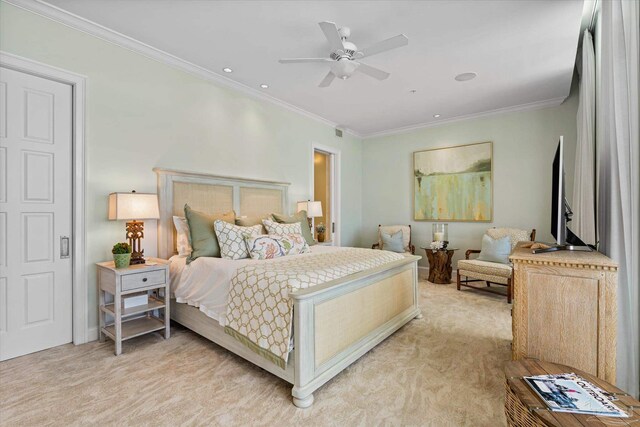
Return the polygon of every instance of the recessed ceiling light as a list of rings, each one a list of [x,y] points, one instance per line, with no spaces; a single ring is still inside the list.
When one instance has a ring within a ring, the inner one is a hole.
[[[222,69],[224,70],[223,71],[226,73],[231,73],[234,71],[230,68],[226,67]]]
[[[266,84],[262,84],[259,86],[263,89],[266,89],[270,87]]]
[[[463,73],[456,76],[455,75],[455,80],[458,81],[468,81],[474,79],[477,75],[477,73],[471,72],[466,72],[468,73]]]
[[[438,114],[434,114],[433,116],[434,118],[438,118],[442,115]]]

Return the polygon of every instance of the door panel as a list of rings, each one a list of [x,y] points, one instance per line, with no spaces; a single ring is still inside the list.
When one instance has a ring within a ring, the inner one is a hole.
[[[22,238],[22,247],[24,252],[23,263],[50,262],[54,262],[53,255],[53,213],[22,213],[23,220],[22,222],[23,226],[21,234]]]
[[[23,192],[22,203],[53,203],[54,179],[54,157],[53,153],[48,153],[29,151],[22,151],[22,188]]]
[[[0,303],[0,361],[72,341],[72,259],[60,259],[59,237],[71,235],[72,215],[72,183],[71,179],[72,157],[72,88],[68,85],[5,68],[0,68],[0,167]]]
[[[23,88],[25,109],[24,118],[24,133],[23,138],[37,142],[53,144],[54,100],[54,93],[36,91],[31,89]]]

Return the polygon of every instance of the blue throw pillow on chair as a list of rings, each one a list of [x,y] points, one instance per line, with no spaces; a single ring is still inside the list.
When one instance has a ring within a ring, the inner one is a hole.
[[[399,253],[405,253],[403,242],[403,235],[401,230],[391,235],[385,233],[381,233],[382,245],[382,250],[386,250]]]
[[[509,235],[498,239],[494,239],[485,234],[483,237],[481,252],[477,259],[481,261],[493,262],[505,264],[509,264],[509,260],[508,258],[511,252],[511,245]]]

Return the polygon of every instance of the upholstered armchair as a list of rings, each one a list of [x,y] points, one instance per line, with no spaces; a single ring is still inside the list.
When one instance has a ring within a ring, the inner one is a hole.
[[[392,235],[398,232],[398,231],[402,231],[403,243],[404,250],[408,253],[415,254],[415,246],[411,242],[411,225],[395,225],[385,226],[379,225],[378,230],[378,242],[372,245],[372,249],[383,249],[382,238],[382,233]]]
[[[470,259],[471,254],[480,254],[482,250],[470,249],[465,252],[465,260],[458,260],[457,281],[457,289],[459,290],[464,286],[479,290],[502,294],[491,289],[491,284],[506,286],[507,290],[506,294],[508,303],[511,303],[513,295],[512,282],[513,284],[513,269],[510,263],[506,264],[497,262],[484,261],[476,259]],[[534,241],[536,232],[535,228],[531,231],[511,228],[492,228],[487,230],[486,235],[493,239],[500,239],[508,236],[512,251],[519,242],[529,240]],[[468,284],[475,282],[486,282],[486,288]],[[464,275],[465,279],[461,280]]]

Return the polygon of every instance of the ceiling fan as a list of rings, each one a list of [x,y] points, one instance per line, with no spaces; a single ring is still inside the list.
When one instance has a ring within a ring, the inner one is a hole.
[[[390,74],[382,70],[357,61],[357,60],[403,46],[408,45],[408,38],[403,34],[401,34],[377,43],[365,49],[359,50],[357,46],[351,42],[347,41],[351,34],[351,30],[347,27],[343,27],[338,29],[335,23],[326,21],[318,23],[329,43],[331,50],[329,58],[303,58],[281,59],[278,61],[283,64],[290,63],[329,63],[330,69],[328,73],[320,83],[319,87],[328,87],[336,77],[345,80],[349,78],[354,72],[358,71],[380,80],[388,78]]]

